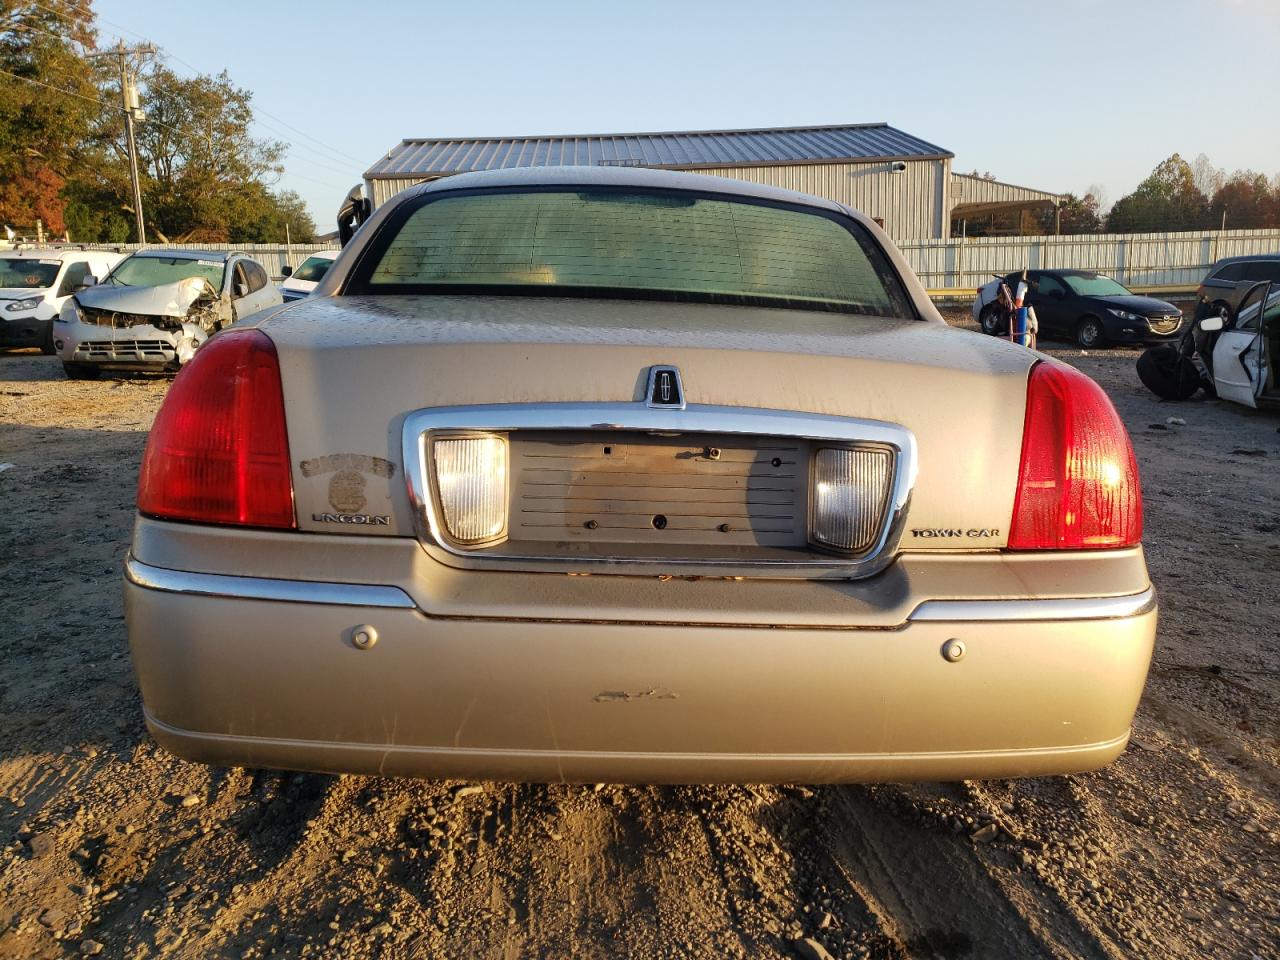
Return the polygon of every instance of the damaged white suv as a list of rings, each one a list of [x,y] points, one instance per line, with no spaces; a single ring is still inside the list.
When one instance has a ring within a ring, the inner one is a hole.
[[[136,252],[118,264],[103,281],[69,297],[54,325],[53,341],[68,376],[73,379],[96,379],[104,369],[177,370],[216,330],[283,301],[261,263],[240,253],[155,248]]]

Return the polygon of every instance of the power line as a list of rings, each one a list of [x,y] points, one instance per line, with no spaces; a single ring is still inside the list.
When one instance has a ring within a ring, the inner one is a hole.
[[[363,166],[363,161],[332,147],[304,132],[260,107],[256,107],[255,111],[273,120],[316,144],[334,156],[326,159],[344,159]],[[198,75],[206,74],[201,69],[166,50],[161,48],[158,54],[163,58],[172,60],[185,66]],[[97,16],[99,22],[115,27],[137,38],[144,40],[148,38],[121,25]],[[35,0],[29,0],[36,6],[65,20],[69,19],[66,14]],[[299,145],[290,141],[285,136],[285,142],[290,146],[300,150]],[[315,153],[315,147],[304,148]]]
[[[91,97],[38,81],[32,78],[21,76],[2,69],[0,69],[0,73],[8,76],[14,79],[42,87],[49,90],[62,93],[69,96],[96,103],[105,106],[111,106],[108,102],[95,97]]]

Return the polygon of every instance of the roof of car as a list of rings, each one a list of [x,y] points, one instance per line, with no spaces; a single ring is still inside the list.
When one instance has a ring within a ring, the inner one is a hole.
[[[681,190],[732,195],[808,205],[832,211],[845,211],[844,207],[834,201],[795,191],[725,177],[639,167],[606,167],[563,166],[559,167],[530,167],[470,172],[426,182],[402,191],[396,198],[405,198],[429,193],[494,187],[583,186],[632,187]]]
[[[138,257],[163,257],[220,261],[225,261],[233,257],[243,255],[236,251],[216,251],[181,248],[150,247],[142,250],[134,251],[133,256]]]
[[[1280,260],[1280,252],[1267,254],[1240,255],[1221,258],[1213,264],[1215,268],[1238,262],[1269,261],[1276,261]]]
[[[1029,273],[1050,273],[1062,276],[1074,276],[1087,277],[1108,276],[1098,271],[1074,269],[1046,268],[1034,268],[1027,271]],[[1020,273],[1023,271],[1015,271],[1015,273]]]
[[[17,259],[60,260],[74,256],[83,256],[88,252],[101,253],[112,253],[116,251],[91,251],[79,247],[75,248],[46,248],[40,249],[24,248],[0,251],[0,258],[9,259]]]

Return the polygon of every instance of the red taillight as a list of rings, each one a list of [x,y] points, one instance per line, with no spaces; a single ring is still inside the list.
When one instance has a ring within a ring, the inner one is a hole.
[[[207,342],[177,376],[156,418],[145,449],[139,481],[138,510],[144,514],[166,519],[275,528],[295,528],[292,482],[279,364],[274,343],[259,330],[225,332]]]
[[[1128,434],[1107,396],[1093,380],[1069,366],[1041,361],[1030,373],[1019,478],[1008,545],[1013,550],[1125,548],[1141,541],[1142,509],[1138,473]]]

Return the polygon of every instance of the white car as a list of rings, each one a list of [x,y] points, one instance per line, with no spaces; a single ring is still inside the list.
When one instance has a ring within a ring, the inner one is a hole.
[[[1221,330],[1211,348],[1210,374],[1218,397],[1255,408],[1280,403],[1280,383],[1277,379],[1277,368],[1280,364],[1280,283],[1257,283],[1244,297],[1238,309],[1228,322],[1219,316],[1207,317],[1200,322],[1201,330],[1210,333]]]
[[[154,248],[136,252],[116,265],[104,281],[67,299],[54,326],[54,343],[68,377],[75,379],[96,379],[104,368],[173,371],[189,360],[197,348],[219,329],[283,301],[261,263],[240,253]]]
[[[52,335],[52,325],[67,298],[88,281],[106,275],[125,255],[116,252],[76,249],[26,249],[0,252],[0,348],[23,347],[40,347],[45,354],[55,353]]]
[[[278,286],[285,303],[305,298],[314,290],[340,252],[339,250],[317,252],[311,255],[295,270],[286,274],[285,278]]]

